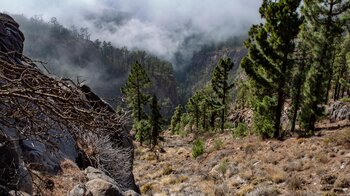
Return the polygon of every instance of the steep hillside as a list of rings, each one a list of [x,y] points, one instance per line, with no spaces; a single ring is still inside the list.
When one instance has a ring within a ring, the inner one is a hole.
[[[239,67],[240,62],[243,57],[246,53],[246,49],[239,47],[242,43],[238,42],[233,45],[229,46],[215,47],[204,47],[199,51],[194,53],[188,66],[182,71],[176,74],[181,82],[180,84],[181,88],[180,92],[182,96],[182,102],[186,102],[189,97],[193,95],[194,92],[204,86],[211,80],[212,74],[214,68],[222,57],[227,57],[231,58],[234,63],[234,67],[231,73],[233,79]]]
[[[172,65],[168,62],[161,60],[154,56],[150,55],[143,51],[130,51],[125,48],[115,48],[108,42],[97,40],[91,42],[88,29],[83,28],[78,30],[74,27],[68,29],[59,24],[55,17],[49,22],[45,22],[39,17],[34,17],[29,19],[19,14],[14,16],[20,25],[22,30],[26,36],[24,51],[26,55],[36,60],[47,62],[45,67],[39,66],[43,71],[47,71],[59,76],[69,77],[74,81],[85,82],[95,91],[113,105],[117,104],[115,98],[120,96],[120,87],[125,83],[131,66],[135,61],[139,61],[144,67],[154,85],[150,91],[158,96],[161,100],[163,107],[163,113],[167,116],[171,115],[173,107],[178,104],[177,85],[174,76]]]
[[[279,195],[305,195],[309,196],[316,195],[350,195],[350,157],[349,150],[350,134],[349,121],[346,128],[341,128],[340,124],[326,124],[317,136],[308,138],[289,138],[283,141],[273,140],[266,141],[254,136],[238,139],[233,138],[230,133],[216,134],[214,139],[212,135],[201,136],[205,141],[205,152],[195,160],[192,155],[192,142],[195,137],[191,134],[185,137],[175,136],[165,132],[166,141],[162,150],[157,153],[158,157],[147,149],[138,146],[135,152],[135,164],[134,171],[136,179],[140,186],[143,195],[237,195],[266,195],[270,196]]]

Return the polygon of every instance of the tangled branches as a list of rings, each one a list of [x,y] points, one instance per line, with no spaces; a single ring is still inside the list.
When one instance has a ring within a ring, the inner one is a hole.
[[[61,135],[56,135],[49,131],[58,130],[67,131],[75,137],[81,131],[99,134],[112,134],[118,136],[119,131],[121,133],[127,119],[126,112],[118,112],[120,113],[111,112],[110,106],[107,104],[95,106],[103,100],[89,100],[86,95],[72,81],[67,79],[57,80],[51,77],[44,75],[39,69],[27,64],[22,65],[18,64],[13,64],[0,60],[0,134],[4,135],[13,139],[33,139],[46,143]]]

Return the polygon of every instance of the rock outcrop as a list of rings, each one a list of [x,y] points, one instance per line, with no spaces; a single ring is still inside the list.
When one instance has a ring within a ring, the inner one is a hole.
[[[335,122],[345,120],[350,120],[350,102],[344,102],[338,101],[334,103],[333,103],[329,109],[330,118],[331,122]]]
[[[111,178],[102,171],[98,169],[91,167],[87,167],[84,172],[88,180],[86,183],[77,185],[68,193],[68,196],[87,196],[85,195],[98,196],[102,195],[111,196],[138,196],[139,194],[131,190],[126,191],[124,192],[118,187],[118,183],[113,179]]]
[[[43,74],[30,59],[22,55],[24,37],[17,24],[10,16],[0,13],[0,114],[0,186],[4,187],[9,190],[18,190],[32,194],[31,179],[27,169],[50,173],[54,175],[60,171],[60,162],[66,159],[76,161],[82,152],[86,156],[94,157],[96,153],[86,153],[77,142],[84,143],[83,135],[87,133],[105,136],[116,144],[112,146],[121,152],[120,160],[108,160],[115,161],[116,167],[120,166],[119,162],[126,162],[122,168],[116,168],[112,171],[119,171],[113,176],[119,176],[111,187],[118,191],[132,190],[139,192],[132,173],[133,157],[133,148],[128,131],[124,128],[125,118],[125,113],[117,113],[107,104],[99,98],[86,86],[77,86],[71,80],[58,78]],[[96,159],[95,166],[104,165]]]

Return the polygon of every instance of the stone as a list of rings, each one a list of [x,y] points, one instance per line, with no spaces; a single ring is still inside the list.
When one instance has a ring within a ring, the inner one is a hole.
[[[90,181],[85,184],[86,190],[91,192],[92,196],[123,196],[123,192],[115,185],[105,180],[101,179],[95,179]]]
[[[13,190],[9,192],[9,195],[12,196],[31,196],[31,195],[25,192],[19,191],[15,191]]]
[[[88,192],[87,191],[85,185],[86,184],[81,184],[74,186],[72,190],[66,195],[69,196],[85,196],[90,195],[86,193]],[[89,191],[90,194],[91,196],[91,194]]]
[[[113,184],[117,184],[117,182],[112,178],[108,176],[102,171],[98,169],[94,168],[90,166],[88,167],[84,170],[84,172],[86,175],[88,179],[88,180],[101,179],[102,179],[108,182]]]
[[[127,190],[129,191],[125,191],[123,194],[123,196],[141,196],[141,195],[132,190]]]
[[[350,153],[346,153],[348,154],[345,154],[345,158],[350,158]]]
[[[350,103],[343,102],[339,101],[338,101],[333,104],[332,104],[328,110],[328,114],[329,112],[331,122],[335,122],[345,120],[350,120]]]

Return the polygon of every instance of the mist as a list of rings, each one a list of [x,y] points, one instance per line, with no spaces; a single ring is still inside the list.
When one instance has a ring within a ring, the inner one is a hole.
[[[192,53],[198,50],[205,44],[221,42],[231,37],[246,35],[248,30],[251,25],[260,21],[258,11],[260,4],[260,0],[146,0],[62,0],[58,1],[54,0],[0,0],[0,11],[16,14],[23,14],[28,17],[39,15],[45,20],[49,21],[52,17],[56,17],[60,23],[67,27],[74,26],[78,28],[83,27],[88,27],[92,40],[98,39],[109,41],[116,47],[121,47],[125,46],[132,50],[144,50],[150,53],[158,56],[175,64],[175,69],[182,65],[176,65],[175,58],[175,53],[180,53],[186,58],[190,58]]]

